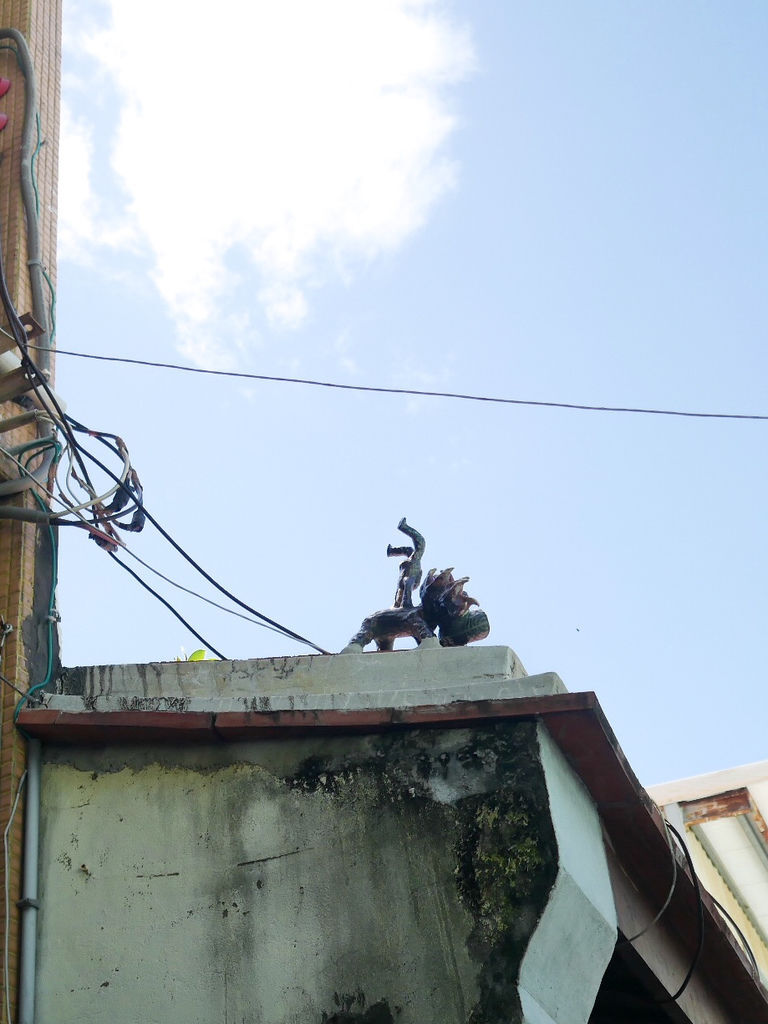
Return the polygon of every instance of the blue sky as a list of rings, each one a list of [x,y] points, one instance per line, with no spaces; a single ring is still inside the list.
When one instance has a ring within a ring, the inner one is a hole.
[[[768,10],[763,2],[513,2],[480,4],[395,0],[221,4],[219,33],[194,4],[74,0],[66,3],[57,342],[60,348],[264,374],[562,402],[766,414],[767,74],[764,58]],[[56,384],[76,419],[125,438],[154,516],[216,577],[245,601],[331,651],[343,647],[364,616],[392,601],[398,568],[384,553],[403,514],[427,537],[426,566],[455,566],[491,618],[489,643],[513,646],[529,672],[557,671],[571,690],[595,690],[640,780],[648,784],[764,758],[766,565],[764,449],[768,424],[544,409],[333,391],[90,362],[61,355]],[[200,645],[79,531],[63,531],[60,603],[65,665],[169,660]],[[301,647],[154,582],[217,648],[233,659],[302,653]],[[132,550],[175,580],[217,598],[152,530],[126,538]]]

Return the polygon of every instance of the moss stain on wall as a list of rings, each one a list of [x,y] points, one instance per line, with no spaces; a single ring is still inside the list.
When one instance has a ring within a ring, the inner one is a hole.
[[[469,741],[450,753],[435,742],[438,734],[424,730],[388,734],[377,739],[369,756],[345,757],[342,761],[316,756],[306,759],[296,774],[285,781],[293,789],[309,793],[322,793],[337,799],[354,799],[362,781],[375,784],[378,799],[407,815],[417,815],[422,827],[431,827],[436,835],[453,842],[456,895],[473,920],[468,942],[469,954],[478,965],[479,998],[467,1015],[467,1024],[516,1024],[522,1017],[517,988],[518,977],[525,950],[544,909],[557,874],[557,845],[551,820],[535,722],[515,722],[484,727],[469,731]],[[437,802],[430,784],[435,780],[445,780],[451,772],[451,779],[476,792],[449,803]],[[379,1018],[368,1018],[350,1006],[323,1020],[350,1023],[378,1024]]]

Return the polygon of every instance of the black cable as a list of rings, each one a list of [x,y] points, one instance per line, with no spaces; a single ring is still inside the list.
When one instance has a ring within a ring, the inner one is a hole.
[[[290,383],[351,391],[455,399],[480,402],[588,411],[643,414],[697,418],[768,421],[768,415],[694,412],[676,410],[633,407],[601,406],[576,403],[516,399],[460,393],[346,384],[335,382],[307,379],[264,375],[242,372],[207,369],[177,364],[78,352],[58,348],[57,354],[89,359],[204,374],[281,383]]]
[[[142,502],[138,502],[138,507],[166,540],[175,548],[190,565],[218,590],[245,610],[276,629],[286,636],[311,647],[320,653],[326,655],[330,653],[309,640],[253,608],[238,598],[218,582],[197,563],[160,524],[157,520],[146,508]],[[75,441],[83,454],[89,458],[116,482],[120,482],[118,477],[94,455],[81,446]],[[68,416],[69,423],[77,431],[88,433],[92,436],[98,437],[98,432],[92,431]]]
[[[45,402],[39,394],[40,385],[57,413],[57,419],[72,449],[72,453],[82,472],[85,483],[92,493],[96,493],[84,462],[80,454],[81,450],[66,419],[66,415],[61,407],[55,394],[30,357],[25,342],[18,344],[21,354],[21,363],[31,376],[31,380],[34,390],[45,406]],[[50,408],[46,407],[46,412],[53,417]],[[4,276],[1,270],[0,276]],[[94,522],[96,517],[94,512]]]
[[[678,831],[666,818],[665,823],[677,840],[683,850],[692,879],[698,903],[698,936],[697,947],[691,964],[679,988],[673,995],[660,1000],[655,1000],[658,1005],[676,1001],[688,986],[702,952],[704,940],[704,906],[697,874],[692,859],[685,842]]]
[[[659,922],[671,903],[676,888],[678,875],[677,864],[677,860],[670,836],[667,830],[666,836],[672,863],[672,877],[669,890],[666,898],[660,909],[649,924],[644,927],[634,935],[623,939],[619,944],[632,944],[639,938],[646,933]]]
[[[184,586],[165,575],[147,562],[126,546],[121,546],[120,550],[129,555],[154,574],[176,588],[209,604],[218,609],[250,623],[271,631],[279,635],[284,635],[281,631],[275,628],[244,614],[212,600],[199,593]]]
[[[135,507],[152,522],[158,530],[190,563],[199,572],[223,593],[253,615],[258,617],[266,627],[310,646],[324,654],[329,653],[305,638],[278,623],[242,602],[219,584],[189,556],[145,509],[141,500],[134,494],[132,499]],[[119,447],[106,439],[123,443],[118,435],[104,431],[95,431],[66,414],[67,423],[77,431],[88,435],[98,440],[114,453],[120,456]],[[121,483],[118,477],[109,470],[104,463],[82,446],[75,439],[74,443],[79,449],[117,483]],[[63,525],[79,526],[88,529],[88,524],[63,520],[57,520]],[[107,521],[115,516],[105,516],[98,519],[99,523]],[[126,491],[130,490],[128,484],[120,484]]]
[[[136,509],[141,512],[187,561],[217,589],[275,631],[307,645],[326,655],[330,653],[307,639],[254,609],[239,599],[220,584],[197,563],[171,536],[145,508],[142,501],[134,494],[133,499]],[[91,430],[71,416],[63,414],[71,435],[71,428],[95,438],[116,454],[121,455],[117,447],[105,439],[111,438],[117,441],[122,440],[115,434]],[[125,486],[120,479],[100,460],[77,442],[72,434],[72,444],[118,484]],[[61,519],[56,521],[62,525],[70,525],[88,529],[89,524]],[[161,600],[160,596],[125,565],[120,562],[123,567],[138,579],[151,592]],[[111,516],[93,520],[96,527]],[[185,625],[194,633],[192,627],[182,619]],[[168,608],[176,613],[168,603]]]
[[[114,454],[125,463],[125,479],[121,479],[109,505],[102,506],[98,514],[93,513],[93,521],[101,524],[112,523],[124,531],[133,532],[140,532],[144,525],[144,517],[139,503],[144,494],[136,470],[131,467],[128,452],[124,442],[118,435],[104,432],[103,436],[95,434],[83,425],[68,416],[66,426],[75,425],[79,430],[97,438]],[[56,522],[63,525],[83,525],[82,522],[67,520],[57,516]],[[133,514],[130,522],[120,521],[129,514]],[[116,445],[103,439],[107,437],[115,439]],[[80,446],[73,437],[73,442],[79,450],[85,450]],[[66,509],[67,503],[61,502]]]
[[[108,553],[113,560],[118,564],[164,605],[203,645],[208,650],[209,650],[222,660],[229,660],[215,648],[198,632],[192,627],[174,607],[135,572],[117,557],[114,552],[110,551]]]
[[[756,975],[759,975],[759,968],[753,952],[742,931],[739,927],[734,919],[721,903],[709,892],[710,899],[730,924],[737,935],[750,961]]]
[[[28,338],[25,328],[20,319],[10,294],[5,273],[2,246],[0,246],[0,298],[15,340],[21,355],[20,363],[26,371],[32,386],[39,398],[39,387],[42,387],[57,413],[63,430],[73,447],[73,455],[77,460],[83,473],[84,479],[93,492],[93,486],[84,463],[78,453],[76,440],[66,421],[64,413],[60,406],[56,397],[42,373],[33,361],[28,351]],[[40,398],[47,412],[52,415],[44,400]]]
[[[2,674],[0,674],[0,682],[1,682],[7,685],[22,697],[26,697],[27,693],[19,688],[19,687],[8,679]]]

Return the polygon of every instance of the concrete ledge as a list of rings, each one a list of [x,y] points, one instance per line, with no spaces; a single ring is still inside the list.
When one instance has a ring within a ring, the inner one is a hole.
[[[90,701],[103,697],[219,698],[223,699],[289,696],[304,694],[372,693],[378,694],[408,691],[444,690],[525,678],[527,674],[514,651],[503,646],[456,648],[423,648],[385,653],[319,655],[232,661],[174,662],[137,665],[95,666],[67,669],[62,677],[61,690],[64,695],[81,696]]]
[[[367,689],[350,692],[309,692],[298,690],[278,693],[215,695],[148,695],[116,693],[92,695],[51,695],[46,701],[46,708],[64,712],[92,711],[97,712],[149,711],[156,712],[199,712],[210,713],[254,711],[263,712],[277,711],[415,707],[430,704],[446,705],[459,701],[507,700],[522,697],[543,696],[567,692],[563,683],[555,673],[504,679],[458,680],[451,685],[422,685],[413,688],[411,676],[401,675],[398,680],[403,685],[396,689]],[[359,684],[369,682],[361,670],[356,680]]]

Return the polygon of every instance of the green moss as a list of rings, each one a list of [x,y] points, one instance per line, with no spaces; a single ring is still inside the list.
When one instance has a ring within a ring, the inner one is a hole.
[[[557,846],[552,826],[535,722],[505,722],[464,731],[455,741],[447,741],[443,730],[412,730],[385,734],[355,748],[349,741],[329,746],[324,755],[305,759],[296,774],[283,780],[293,790],[339,801],[372,800],[405,818],[405,829],[430,830],[436,844],[444,844],[446,835],[453,834],[454,876],[458,898],[472,919],[467,950],[478,966],[479,999],[467,1017],[467,1024],[518,1024],[522,1015],[516,986],[523,957],[557,875]],[[372,1019],[350,1016],[356,1009],[342,1006],[330,1020],[345,1024],[379,1024]],[[453,803],[437,802],[432,787],[447,784],[455,793],[471,793]]]
[[[469,772],[481,766],[496,776],[497,788],[486,794],[466,798],[459,804],[455,872],[458,895],[473,917],[474,924],[469,941],[470,954],[480,962],[479,983],[480,997],[469,1018],[471,1024],[512,1024],[521,1017],[516,984],[524,952],[546,903],[557,872],[557,849],[549,812],[546,785],[540,763],[535,728],[531,723],[506,723],[489,730],[479,730],[463,753],[463,763]]]

